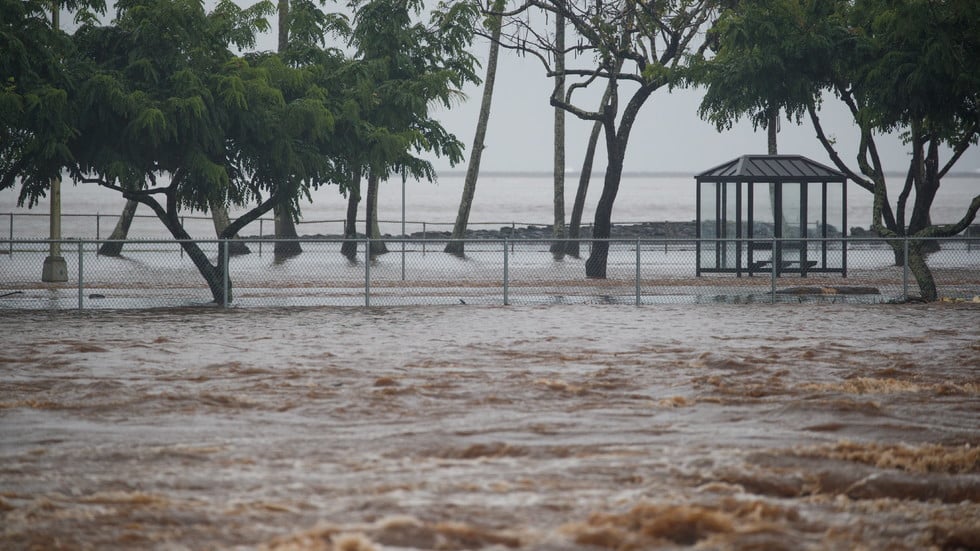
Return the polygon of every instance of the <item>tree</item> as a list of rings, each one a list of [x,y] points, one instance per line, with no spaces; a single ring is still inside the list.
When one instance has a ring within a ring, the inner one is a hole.
[[[298,234],[295,224],[295,213],[290,210],[288,204],[274,206],[274,230],[275,234],[274,255],[277,260],[281,260],[302,254],[302,247],[298,240]],[[278,31],[277,50],[280,54],[285,54],[290,46],[289,36],[290,32],[290,0],[278,0],[277,8],[278,16],[277,33]]]
[[[75,53],[71,38],[64,32],[55,28],[48,12],[54,4],[46,0],[0,0],[0,80],[0,190],[12,188],[20,181],[21,185],[17,205],[33,207],[48,193],[51,179],[60,178],[64,168],[73,161],[67,144],[73,135],[70,95],[77,70],[71,62]],[[77,10],[76,17],[81,21],[92,20],[95,11],[104,10],[104,3],[95,1],[87,2],[62,2],[62,8]]]
[[[76,182],[96,183],[150,208],[177,239],[206,281],[216,302],[232,298],[223,248],[214,264],[181,226],[179,216],[182,208],[205,210],[213,200],[252,208],[222,231],[222,239],[235,235],[240,229],[285,200],[294,200],[307,188],[332,181],[332,167],[325,151],[333,121],[311,69],[288,68],[272,55],[254,64],[233,55],[229,45],[246,46],[254,43],[254,33],[267,27],[264,18],[271,8],[267,2],[243,9],[228,1],[221,2],[208,14],[196,0],[118,2],[116,18],[112,26],[83,25],[74,37],[80,55],[70,61],[84,73],[73,95],[73,137],[66,146],[72,160],[67,169]]]
[[[564,200],[565,160],[565,110],[555,105],[554,110],[554,141],[553,174],[554,185],[553,202],[553,236],[555,240],[549,249],[556,260],[563,258],[566,245],[564,241],[566,237]],[[565,97],[565,22],[563,12],[559,11],[555,14],[555,46],[554,50],[555,58],[555,82],[553,94],[558,97]]]
[[[590,132],[580,174],[568,228],[568,235],[569,239],[566,244],[565,254],[576,258],[580,258],[580,245],[579,240],[581,222],[592,172],[596,149],[598,144],[598,140],[602,132],[603,126],[601,121],[595,121]],[[603,94],[599,109],[609,101],[611,89],[611,81]]]
[[[613,207],[621,181],[626,151],[632,129],[641,108],[654,92],[679,84],[686,75],[688,58],[707,47],[707,42],[700,39],[717,3],[713,0],[677,2],[664,0],[649,1],[629,0],[602,2],[555,0],[528,0],[517,10],[508,14],[509,30],[502,40],[505,46],[537,57],[551,78],[558,73],[549,60],[556,58],[557,49],[553,40],[536,30],[531,17],[535,9],[556,15],[560,13],[577,36],[577,43],[572,49],[582,65],[566,68],[562,73],[573,80],[563,97],[557,92],[552,94],[551,103],[581,119],[601,122],[605,137],[607,163],[602,192],[596,210],[593,227],[593,247],[586,264],[586,277],[605,278]],[[606,82],[609,90],[609,101],[601,103],[598,109],[583,107],[588,98],[583,92],[598,82]],[[620,93],[629,92],[620,110]]]
[[[379,184],[391,174],[430,180],[435,176],[431,163],[414,155],[424,151],[447,156],[453,165],[462,160],[462,144],[429,115],[430,103],[439,102],[450,108],[465,83],[479,81],[475,71],[476,60],[467,50],[473,35],[473,22],[480,10],[470,2],[441,4],[431,12],[429,26],[412,19],[422,14],[422,0],[372,0],[356,6],[351,44],[373,85],[370,94],[359,104],[360,116],[365,120],[363,139],[368,146],[360,157],[368,177],[366,235],[376,237],[376,200]],[[372,242],[372,255],[382,252],[383,242]]]
[[[928,215],[942,179],[980,135],[980,58],[980,5],[974,2],[942,2],[875,0],[812,2],[800,0],[754,0],[740,2],[735,9],[726,11],[718,24],[717,52],[698,79],[708,87],[701,112],[723,129],[742,116],[756,117],[760,107],[783,108],[792,119],[807,117],[831,160],[856,183],[874,194],[872,227],[883,237],[912,237],[907,260],[925,301],[938,299],[934,279],[926,261],[928,239],[956,235],[973,221],[980,206],[980,196],[975,197],[957,223],[935,226]],[[850,112],[860,136],[856,171],[844,162],[837,146],[824,130],[818,107],[828,98],[838,99]],[[901,132],[909,149],[910,159],[903,187],[892,210],[886,187],[886,176],[875,137],[888,132]],[[904,246],[901,240],[893,240],[897,255]],[[914,192],[911,212],[907,218],[908,200]]]
[[[446,245],[444,252],[462,257],[464,253],[464,239],[477,183],[489,120],[496,77],[502,19],[500,15],[491,15],[486,21],[485,26],[490,30],[490,41],[486,74],[484,81],[481,103],[473,144],[471,149],[460,203],[450,242]],[[503,7],[503,0],[497,0],[493,8],[500,11]]]

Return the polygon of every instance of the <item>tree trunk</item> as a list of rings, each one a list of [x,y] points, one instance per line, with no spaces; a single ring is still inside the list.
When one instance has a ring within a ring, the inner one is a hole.
[[[216,266],[211,263],[207,255],[178,222],[175,210],[171,210],[176,203],[168,196],[168,208],[164,209],[156,200],[149,196],[144,195],[140,197],[139,201],[151,208],[171,233],[174,238],[180,241],[180,246],[188,256],[204,279],[208,286],[215,303],[222,304],[226,295],[228,302],[232,301],[231,277],[225,278],[224,268],[225,264],[223,247],[219,247],[218,261]],[[227,279],[227,290],[225,285]]]
[[[283,260],[298,255],[302,253],[302,249],[300,244],[297,240],[298,236],[296,229],[289,207],[284,204],[274,208],[275,241],[274,250],[274,256],[277,261]]]
[[[580,258],[580,244],[577,240],[580,235],[580,227],[592,171],[597,143],[603,126],[601,121],[595,121],[589,138],[581,171],[569,225],[568,235],[570,240],[566,242],[566,254],[575,258]],[[605,90],[599,107],[600,111],[609,101],[613,88],[610,82]],[[617,73],[621,65],[620,63],[617,67]]]
[[[479,175],[480,165],[490,113],[499,53],[499,40],[501,32],[501,16],[494,16],[491,22],[492,28],[486,75],[476,131],[468,163],[462,195],[451,239],[445,247],[444,252],[461,257],[465,255],[464,239],[476,186]],[[496,10],[502,9],[502,3],[498,1],[495,5]]]
[[[579,241],[581,221],[590,181],[596,147],[602,123],[596,122],[590,135],[580,175],[575,199],[568,229],[569,240],[566,242],[565,253],[574,258],[580,258],[580,245]]]
[[[289,0],[278,0],[278,38],[277,42],[278,48],[278,53],[283,53],[287,50],[289,42]]]
[[[371,258],[388,252],[386,245],[381,239],[377,215],[377,202],[378,196],[379,180],[374,170],[370,170],[368,177],[368,187],[365,225],[366,223],[365,233],[370,239],[370,254]]]
[[[554,209],[553,236],[555,240],[551,245],[550,250],[555,260],[560,260],[564,257],[566,232],[564,220],[565,216],[564,197],[565,153],[565,111],[556,106],[554,112],[554,192],[553,197]],[[554,94],[564,98],[565,92],[564,62],[565,36],[565,21],[563,13],[559,11],[556,15],[556,28],[555,49],[556,53],[555,70],[555,89]]]
[[[344,227],[344,241],[341,247],[341,253],[352,262],[356,261],[358,244],[357,246],[356,218],[360,197],[361,168],[357,167],[352,171],[351,180],[351,184],[348,191],[348,198],[346,216]]]
[[[227,208],[211,199],[209,202],[217,238],[222,239],[223,232],[230,224],[230,222]],[[229,254],[232,256],[250,254],[250,250],[238,235],[230,237],[229,248]]]
[[[586,262],[586,277],[591,278],[607,278],[607,261],[609,246],[608,238],[611,234],[611,212],[620,184],[625,150],[616,147],[617,151],[609,154],[609,161],[604,180],[603,190],[596,208],[593,230],[593,241],[590,255]]]
[[[278,261],[301,254],[302,250],[300,243],[296,240],[298,236],[290,206],[288,202],[284,202],[274,207],[274,220],[275,232],[274,257]],[[289,42],[289,0],[278,0],[278,51],[281,55],[287,50]]]
[[[615,124],[618,107],[618,89],[615,80],[611,78],[609,101],[603,108],[603,124],[607,154],[607,166],[602,193],[596,209],[593,231],[593,246],[589,257],[586,262],[586,276],[590,278],[606,278],[609,244],[608,240],[611,234],[611,213],[621,180],[627,146],[632,128],[641,107],[655,90],[660,86],[656,84],[644,86],[635,91],[621,115],[618,131]]]
[[[98,253],[99,255],[115,257],[121,256],[122,250],[124,245],[123,240],[127,239],[129,230],[139,203],[134,200],[127,200],[123,210],[117,222],[113,231],[109,237],[110,242],[104,242],[100,247]]]
[[[775,109],[769,108],[767,115],[767,126],[768,148],[768,155],[778,155],[777,138],[779,119],[779,109]]]
[[[925,301],[930,302],[937,300],[938,294],[934,277],[927,263],[926,259],[928,247],[932,241],[913,240],[909,242],[908,251],[908,262],[909,268],[915,279],[919,287],[921,299]]]

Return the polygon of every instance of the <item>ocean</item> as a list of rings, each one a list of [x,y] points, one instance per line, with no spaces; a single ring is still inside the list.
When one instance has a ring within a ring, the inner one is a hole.
[[[553,180],[548,173],[491,173],[484,173],[479,179],[469,220],[471,229],[498,229],[505,226],[550,225],[553,221]],[[401,236],[403,218],[407,234],[423,231],[451,231],[462,193],[464,173],[444,173],[436,182],[410,180],[404,183],[397,177],[382,183],[378,206],[382,233]],[[693,220],[696,216],[695,176],[676,173],[645,173],[624,175],[613,213],[613,224]],[[62,190],[62,236],[66,238],[107,238],[125,202],[117,192],[87,184],[77,186],[65,181]],[[297,231],[301,235],[334,235],[342,233],[342,223],[346,210],[346,200],[334,186],[328,186],[312,192],[312,201],[301,203],[302,219]],[[49,237],[48,200],[44,200],[33,209],[17,207],[17,190],[0,191],[0,236],[12,235],[16,239],[35,239]],[[962,174],[946,178],[936,198],[932,213],[934,223],[951,223],[961,218],[973,196],[980,192],[980,174]],[[872,195],[854,184],[848,184],[848,226],[869,227],[871,218]],[[168,239],[170,235],[145,207],[140,207],[129,237],[139,239]],[[211,240],[215,234],[211,223],[201,212],[185,212],[185,224],[192,237]],[[602,185],[601,173],[592,177],[582,224],[591,223]],[[566,224],[572,209],[579,175],[569,173],[565,180],[565,202]],[[243,236],[269,235],[272,231],[271,214],[261,222],[255,222],[242,232]],[[902,177],[892,175],[892,183],[901,184]],[[892,204],[899,190],[891,189]]]

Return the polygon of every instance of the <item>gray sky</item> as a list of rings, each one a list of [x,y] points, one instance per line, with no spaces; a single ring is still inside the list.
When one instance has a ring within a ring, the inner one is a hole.
[[[635,172],[647,171],[700,172],[743,154],[766,153],[766,136],[763,130],[754,132],[750,123],[744,121],[729,131],[719,133],[713,125],[700,119],[697,113],[701,93],[697,90],[676,90],[669,93],[665,88],[652,95],[643,108],[633,131],[626,159],[625,170]],[[553,110],[548,103],[551,85],[538,61],[501,51],[491,118],[481,168],[488,171],[552,171]],[[836,100],[828,99],[822,113],[823,129],[837,140],[840,156],[856,170],[855,158],[859,137],[850,116]],[[783,120],[778,139],[780,153],[804,155],[827,165],[832,162],[816,138],[811,125],[806,120],[799,126]],[[467,88],[468,101],[449,111],[441,110],[437,115],[446,127],[467,145],[472,144],[482,87]],[[566,171],[580,170],[591,123],[566,114]],[[908,161],[907,149],[895,135],[879,138],[879,148],[887,170],[905,172]],[[955,172],[980,172],[980,148],[974,146],[956,163]],[[598,152],[594,169],[599,172],[605,168],[604,148]],[[442,170],[450,169],[446,160],[434,160],[435,165]],[[476,44],[475,48],[486,50],[486,42]],[[457,170],[465,169],[465,162]]]
[[[743,121],[730,131],[720,132],[696,115],[701,93],[697,90],[677,90],[670,92],[665,89],[657,92],[644,104],[632,133],[624,168],[628,172],[679,172],[692,174],[706,170],[742,154],[767,152],[765,131],[754,132],[750,123]],[[538,60],[501,50],[491,118],[481,165],[483,171],[519,171],[550,172],[553,168],[553,111],[548,102],[552,86]],[[466,160],[452,168],[446,159],[431,158],[438,172],[465,170],[475,130],[482,90],[482,86],[470,86],[465,90],[466,100],[450,109],[437,108],[436,117],[467,146]],[[830,99],[825,106],[822,119],[825,131],[837,141],[841,157],[855,169],[858,134],[850,118],[840,103]],[[801,127],[784,120],[778,140],[780,154],[801,154],[829,165],[830,160],[807,121]],[[580,170],[591,123],[566,114],[566,171],[576,172]],[[880,138],[878,145],[886,170],[903,172],[907,169],[908,152],[896,136]],[[980,173],[980,148],[973,146],[954,167],[955,172]],[[274,14],[269,19],[274,31],[259,37],[258,50],[276,49],[275,27],[278,18]],[[593,171],[600,172],[605,169],[605,151],[600,138]],[[486,40],[479,40],[472,46],[480,59],[485,62],[488,46]],[[601,93],[599,88],[593,95],[596,101],[582,104],[586,108],[596,103]],[[64,13],[62,19],[66,27],[71,27],[71,15]],[[252,4],[253,0],[235,0],[242,5]],[[113,15],[113,2],[109,1],[109,18]],[[209,9],[215,0],[204,0]]]

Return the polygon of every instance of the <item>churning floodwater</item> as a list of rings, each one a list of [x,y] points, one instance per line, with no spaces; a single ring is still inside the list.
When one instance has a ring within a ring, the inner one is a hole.
[[[0,323],[0,549],[248,549],[365,551],[387,549],[976,549],[980,541],[980,308],[972,303],[891,305],[725,305],[478,307],[464,305],[396,308],[223,309],[211,308],[117,311],[5,311]]]

